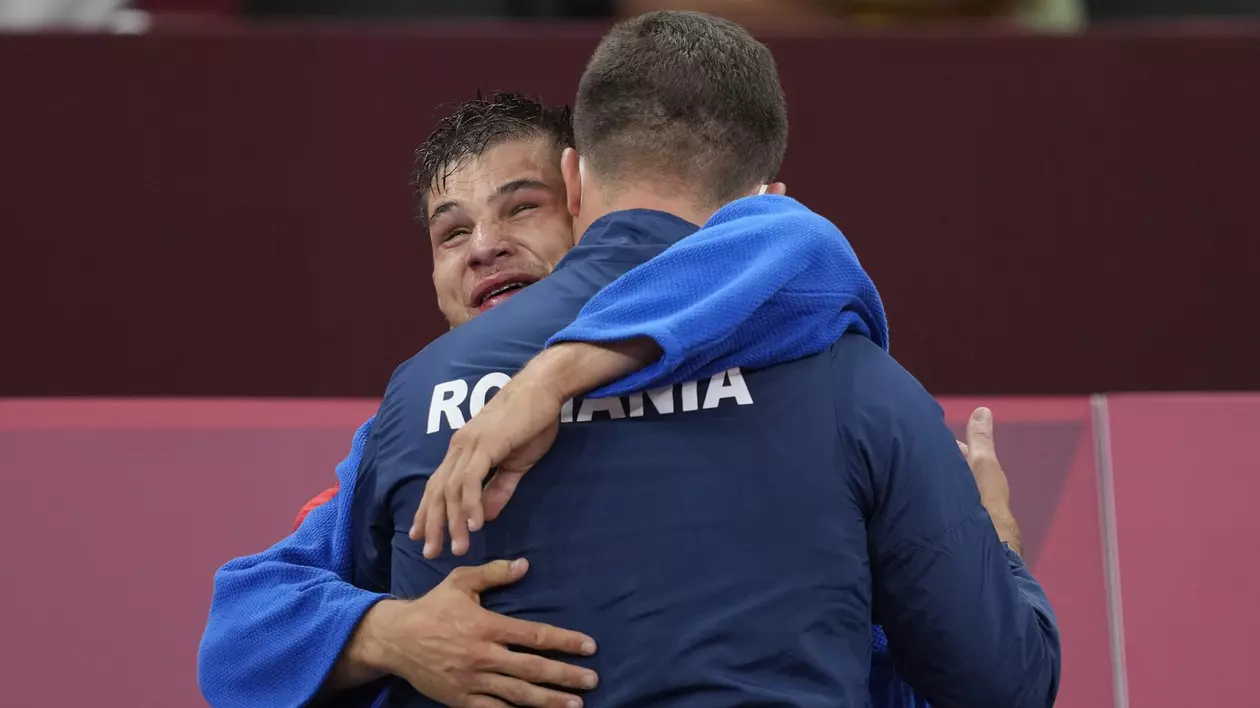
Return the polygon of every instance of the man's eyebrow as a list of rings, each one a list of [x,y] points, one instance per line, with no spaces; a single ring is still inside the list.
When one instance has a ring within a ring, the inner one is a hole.
[[[458,202],[453,200],[441,203],[437,206],[429,217],[429,221],[431,221],[443,214],[452,210],[458,206]]]
[[[494,197],[499,198],[524,189],[537,188],[548,189],[548,185],[537,180],[524,178],[510,181],[503,184],[496,190]]]
[[[506,182],[497,188],[492,198],[501,198],[521,190],[534,188],[549,189],[548,185],[538,180],[523,178]],[[457,200],[451,200],[440,203],[429,217],[430,221],[460,206]]]

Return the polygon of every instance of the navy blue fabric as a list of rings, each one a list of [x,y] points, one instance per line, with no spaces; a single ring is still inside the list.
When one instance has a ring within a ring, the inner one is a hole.
[[[597,341],[644,335],[656,337],[666,353],[656,364],[615,384],[604,392],[675,383],[692,373],[709,374],[733,365],[764,364],[794,359],[826,348],[842,331],[856,331],[886,346],[887,328],[878,294],[843,235],[830,223],[789,198],[766,196],[739,200],[718,211],[702,229],[617,278],[586,304],[574,322],[555,339]],[[385,595],[355,588],[345,581],[349,566],[349,508],[354,478],[371,426],[371,419],[356,432],[351,452],[336,469],[342,489],[295,533],[261,553],[230,561],[215,574],[214,597],[199,656],[199,677],[205,697],[218,708],[259,705],[302,706],[314,696],[363,613]],[[881,642],[873,671],[892,662]]]
[[[1028,708],[1052,705],[1058,679],[1058,640],[1053,617],[1036,582],[1021,584],[980,503],[975,484],[934,401],[881,347],[862,335],[847,335],[821,354],[752,372],[726,371],[653,394],[573,401],[552,452],[523,483],[503,515],[475,537],[469,555],[426,560],[406,535],[426,481],[444,454],[452,431],[497,384],[516,371],[604,285],[693,232],[696,227],[659,212],[619,212],[595,224],[549,278],[434,343],[395,371],[364,453],[352,504],[354,579],[358,586],[410,598],[428,591],[456,566],[521,556],[531,559],[531,572],[521,583],[483,595],[485,607],[507,615],[569,627],[602,639],[601,651],[583,662],[602,673],[601,687],[586,696],[587,706],[867,706],[872,616],[884,620],[897,665],[937,708]],[[431,705],[399,680],[390,691],[390,705]]]

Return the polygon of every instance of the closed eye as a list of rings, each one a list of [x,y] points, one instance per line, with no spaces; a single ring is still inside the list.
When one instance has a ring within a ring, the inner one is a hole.
[[[524,211],[537,208],[537,205],[528,203],[515,206],[510,212],[510,215],[514,216]]]

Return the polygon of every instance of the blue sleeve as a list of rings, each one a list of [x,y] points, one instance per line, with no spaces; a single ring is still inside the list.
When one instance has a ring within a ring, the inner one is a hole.
[[[897,674],[895,664],[888,650],[886,635],[880,626],[872,625],[872,654],[868,682],[871,708],[930,708],[929,704],[923,699]]]
[[[874,620],[884,627],[897,672],[936,708],[1048,708],[1054,704],[1060,677],[1060,642],[1056,622],[1044,592],[1019,559],[1002,547],[986,510],[981,505],[974,479],[943,419],[941,409],[926,391],[884,352],[860,343],[837,344],[833,369],[837,382],[837,418],[848,467],[864,476],[869,550],[872,570]]]
[[[358,589],[348,582],[350,565],[348,521],[357,468],[372,422],[370,418],[355,434],[352,450],[337,468],[340,489],[329,502],[313,509],[293,534],[261,553],[230,561],[215,573],[212,606],[198,656],[199,683],[206,699],[213,708],[297,707],[309,704],[316,695],[365,612],[386,596]],[[370,704],[374,691],[355,692]]]
[[[881,300],[843,234],[828,221],[786,197],[765,196],[740,200],[724,208],[705,227],[609,284],[588,302],[575,321],[547,342],[614,342],[647,335],[662,347],[663,356],[649,366],[592,393],[591,397],[611,396],[708,376],[735,366],[757,368],[824,351],[845,331],[855,331],[886,347],[888,330]]]

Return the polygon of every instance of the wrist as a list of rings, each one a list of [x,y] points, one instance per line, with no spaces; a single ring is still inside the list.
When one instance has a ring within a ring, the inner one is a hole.
[[[636,337],[630,339],[606,343],[566,342],[549,347],[533,359],[522,373],[528,384],[546,392],[560,403],[614,381],[645,367],[660,358],[662,351],[657,342],[649,337]]]
[[[401,667],[400,654],[396,648],[399,644],[391,638],[391,632],[400,625],[400,613],[407,604],[406,600],[386,599],[374,605],[364,616],[343,653],[344,658],[363,683],[383,676],[396,674]]]
[[[591,346],[579,343],[562,343],[546,349],[533,358],[512,382],[542,392],[548,400],[553,400],[561,404],[565,401],[584,392],[579,387],[583,382],[578,369],[583,365],[582,358],[583,348]]]
[[[1019,526],[1009,508],[1003,505],[985,505],[1000,541],[1006,544],[1017,554],[1022,554],[1021,536]]]

